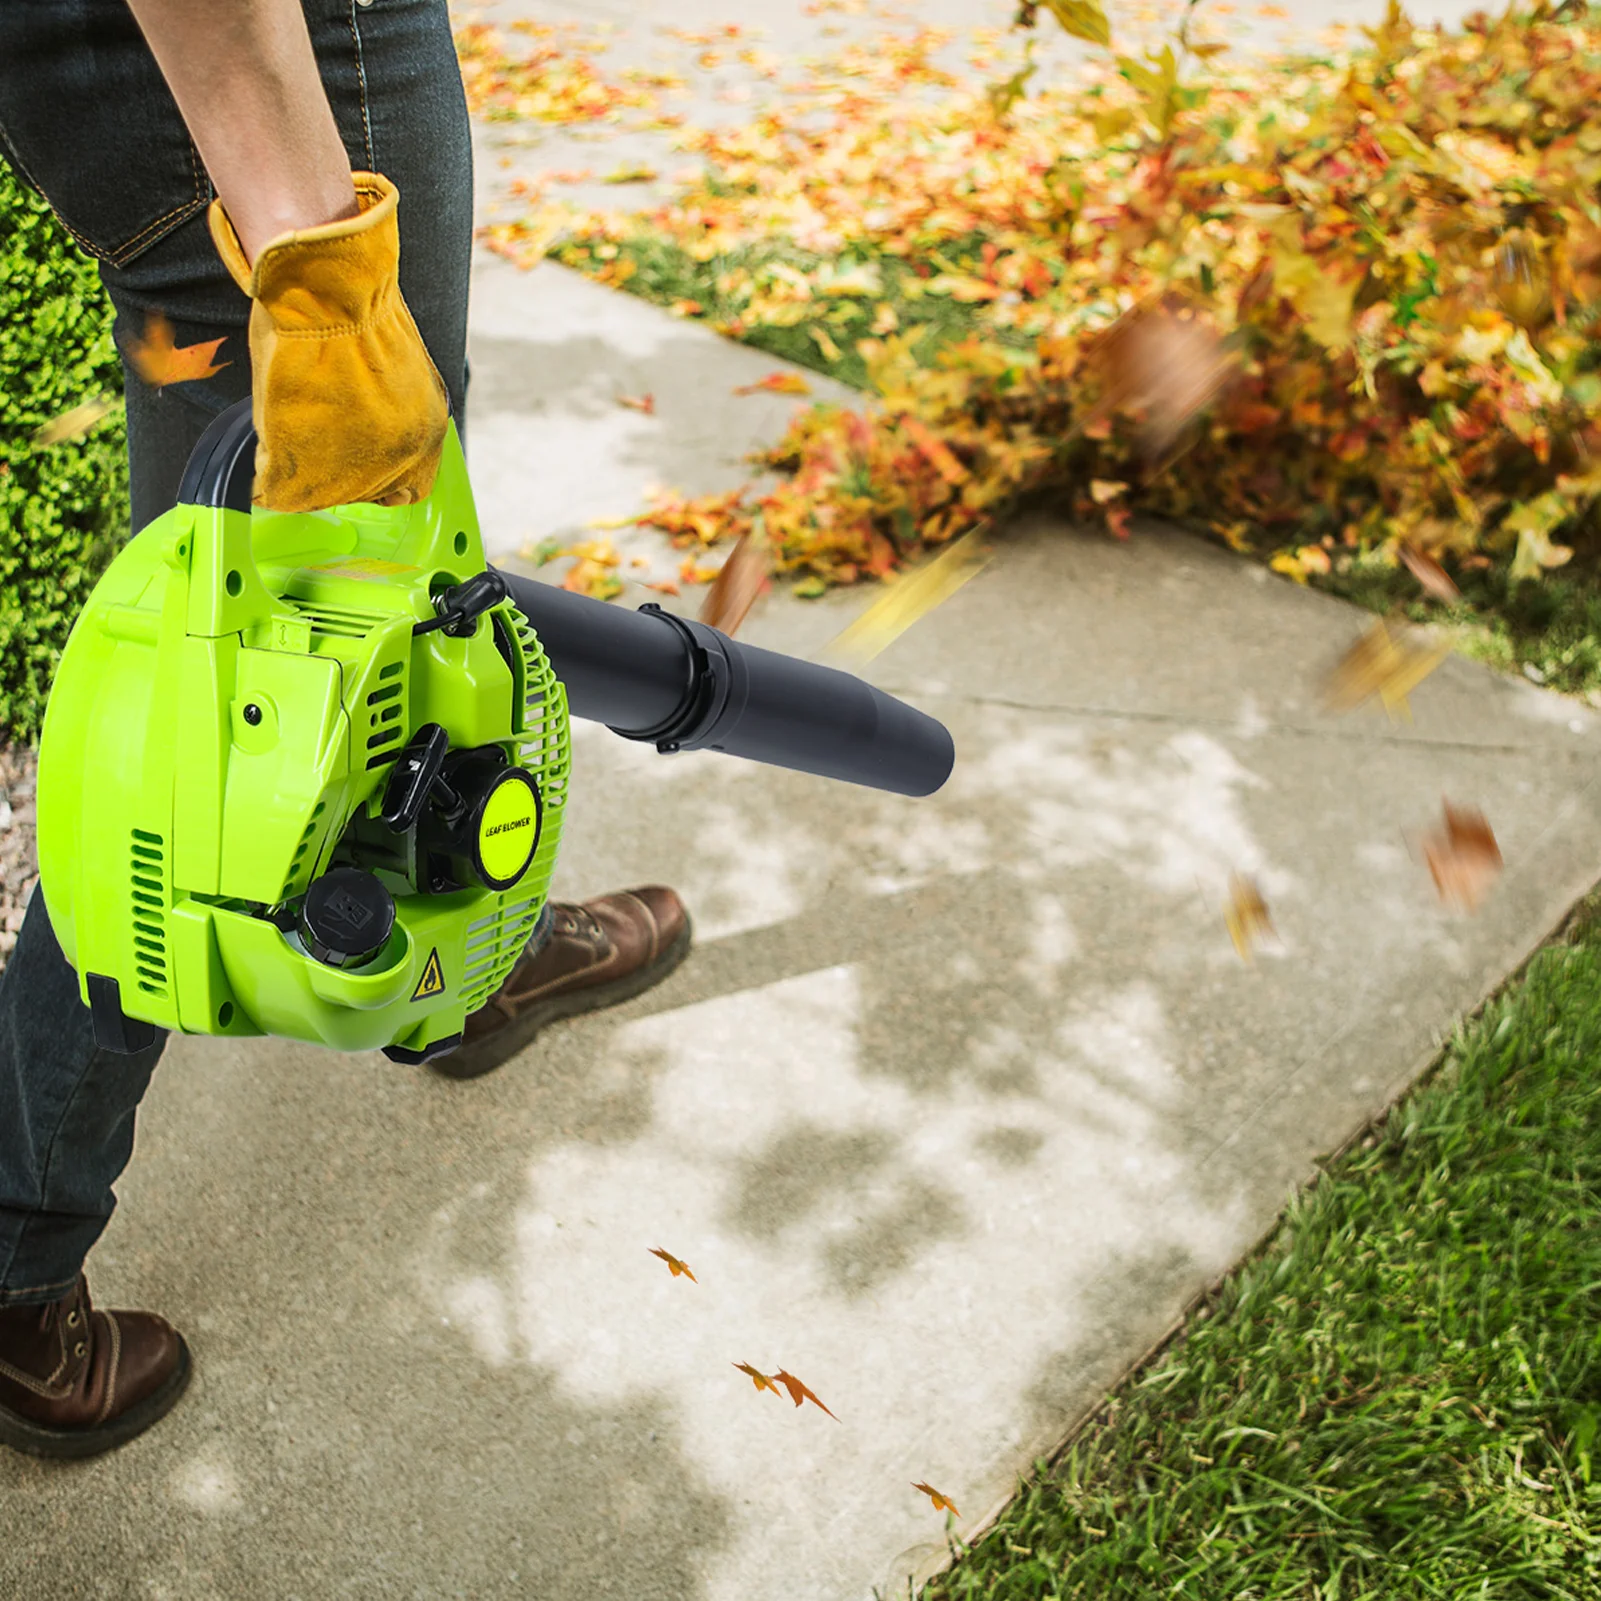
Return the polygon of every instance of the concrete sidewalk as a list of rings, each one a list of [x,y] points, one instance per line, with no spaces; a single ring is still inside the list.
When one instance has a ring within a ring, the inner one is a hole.
[[[40,1601],[386,1600],[868,1601],[942,1565],[945,1526],[913,1481],[950,1495],[969,1538],[1202,1292],[1253,1247],[1326,1154],[1415,1079],[1453,1023],[1512,969],[1601,874],[1600,718],[1583,706],[1453,657],[1414,694],[1412,725],[1320,711],[1321,677],[1368,617],[1174,531],[1137,523],[1128,543],[1038,519],[1007,531],[991,567],[870,665],[864,676],[948,723],[957,770],[937,796],[912,801],[707,754],[670,759],[578,722],[573,795],[553,892],[565,900],[652,880],[676,885],[697,919],[698,949],[665,984],[623,1007],[553,1027],[519,1059],[477,1083],[283,1041],[173,1040],[144,1103],[118,1210],[88,1265],[97,1303],[162,1311],[193,1345],[194,1387],[172,1416],[116,1454],[71,1466],[0,1453],[0,1596]],[[528,274],[485,254],[473,280],[470,466],[487,544],[508,567],[519,544],[634,510],[648,481],[703,493],[741,481],[740,453],[779,434],[796,401],[730,393],[778,363],[547,264]],[[1484,808],[1506,856],[1505,875],[1475,919],[1444,913],[1415,845],[1445,796]],[[809,656],[879,593],[863,587],[808,603],[775,593],[739,632],[750,643]],[[1220,911],[1231,870],[1258,875],[1282,939],[1248,968],[1233,951]],[[797,1374],[837,1416],[756,1392],[738,1363]],[[616,407],[617,388],[658,394],[654,418]],[[653,1246],[686,1260],[699,1281],[671,1277]]]

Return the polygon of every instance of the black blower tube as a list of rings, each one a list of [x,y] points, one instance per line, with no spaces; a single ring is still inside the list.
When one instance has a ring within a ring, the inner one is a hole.
[[[771,765],[914,797],[932,794],[944,784],[954,765],[954,742],[944,725],[847,673],[734,641],[710,626],[665,612],[653,603],[632,612],[520,576],[499,573],[515,603],[526,614],[557,676],[564,682],[571,714],[603,723],[624,738],[654,742],[661,751],[710,749]],[[256,442],[249,396],[214,417],[196,444],[180,482],[176,502],[250,512]]]
[[[915,798],[932,794],[944,784],[954,767],[954,741],[942,723],[846,672],[735,641],[711,626],[664,611],[653,603],[632,611],[491,567],[504,581],[513,601],[528,619],[567,695],[570,714],[604,724],[622,737],[655,743],[661,752],[705,749]]]

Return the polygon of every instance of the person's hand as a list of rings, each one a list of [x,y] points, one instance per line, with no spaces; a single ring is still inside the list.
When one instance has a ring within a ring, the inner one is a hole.
[[[353,172],[359,215],[277,236],[263,245],[254,263],[249,262],[219,199],[208,208],[208,224],[219,254],[238,286],[253,298],[249,334],[253,381],[252,412],[257,441],[253,500],[264,509],[282,512],[315,511],[346,503],[411,504],[429,495],[437,472],[449,415],[448,393],[399,290],[398,189],[378,173]]]

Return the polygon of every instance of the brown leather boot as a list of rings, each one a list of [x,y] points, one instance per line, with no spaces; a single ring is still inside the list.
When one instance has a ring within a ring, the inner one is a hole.
[[[520,959],[490,1001],[466,1018],[462,1045],[428,1064],[443,1075],[464,1080],[486,1074],[525,1047],[543,1026],[559,1018],[615,1004],[639,994],[667,976],[688,955],[693,930],[686,908],[672,888],[653,885],[605,895],[578,905],[552,902],[550,935],[540,947]]]
[[[192,1374],[191,1354],[181,1335],[159,1316],[142,1312],[93,1310],[85,1276],[81,1274],[72,1292],[52,1303],[0,1307],[0,1443],[34,1456],[83,1459],[118,1447],[164,1416],[183,1394]]]

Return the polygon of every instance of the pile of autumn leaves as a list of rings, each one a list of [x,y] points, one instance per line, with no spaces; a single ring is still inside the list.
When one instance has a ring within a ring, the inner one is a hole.
[[[810,575],[805,590],[887,573],[1042,493],[1123,536],[1135,511],[1197,523],[1301,578],[1365,551],[1482,566],[1507,557],[1519,579],[1565,562],[1601,488],[1601,353],[1593,336],[1601,267],[1601,27],[1551,12],[1471,18],[1460,35],[1414,29],[1395,4],[1364,47],[1325,65],[1270,63],[1236,74],[1172,49],[1117,59],[1091,87],[958,95],[942,107],[904,105],[819,136],[764,125],[700,139],[721,170],[648,216],[587,215],[565,231],[588,248],[655,230],[704,260],[773,229],[779,201],[840,251],[936,260],[969,225],[989,241],[966,274],[939,274],[977,303],[979,333],[925,361],[913,330],[860,341],[877,398],[862,410],[820,405],[797,418],[776,450],[754,462],[789,474],[770,495],[663,499],[640,519],[699,549],[760,531],[772,569]],[[855,144],[868,187],[897,163],[868,147],[892,138],[966,150],[939,185],[924,162],[912,208],[858,194],[817,156]],[[1041,330],[1027,349],[994,338],[985,321]],[[1100,15],[1097,4],[1065,0],[1057,19]],[[1007,170],[1006,186],[983,183],[985,161]]]

